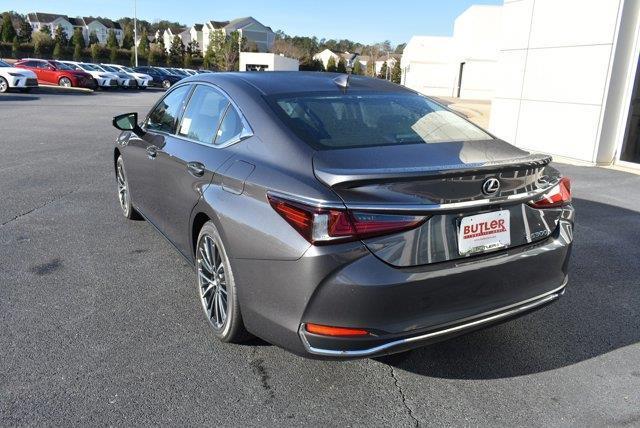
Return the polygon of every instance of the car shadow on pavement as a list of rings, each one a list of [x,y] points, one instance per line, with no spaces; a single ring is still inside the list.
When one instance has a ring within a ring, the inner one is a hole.
[[[432,377],[459,379],[489,379],[513,377],[551,370],[578,363],[638,342],[640,338],[640,208],[636,211],[581,199],[574,199],[577,215],[573,251],[569,269],[569,283],[565,294],[559,301],[536,312],[506,323],[402,354],[381,358],[381,362],[414,373]],[[636,374],[640,377],[640,368]]]
[[[36,96],[30,95],[1,95],[0,98],[0,102],[3,101],[34,101],[39,99],[41,98]]]

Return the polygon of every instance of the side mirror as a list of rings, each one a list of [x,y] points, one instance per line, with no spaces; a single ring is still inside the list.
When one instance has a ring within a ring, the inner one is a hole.
[[[137,113],[133,112],[134,113],[127,113],[119,115],[114,117],[112,123],[114,127],[120,130],[125,131],[131,131],[138,136],[141,137],[145,134],[143,130],[138,126],[138,117]]]

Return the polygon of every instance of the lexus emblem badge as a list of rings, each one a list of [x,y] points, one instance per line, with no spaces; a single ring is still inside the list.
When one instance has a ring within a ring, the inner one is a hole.
[[[500,187],[500,182],[497,178],[491,177],[492,178],[488,178],[483,182],[482,186],[482,190],[484,194],[490,196],[495,194],[499,191]]]

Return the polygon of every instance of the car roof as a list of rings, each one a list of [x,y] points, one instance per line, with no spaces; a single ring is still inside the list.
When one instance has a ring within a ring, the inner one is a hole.
[[[343,89],[333,80],[345,74],[341,73],[319,72],[290,71],[282,72],[244,72],[199,74],[196,78],[214,83],[221,80],[228,81],[240,80],[249,84],[265,95],[334,91]],[[400,92],[413,93],[410,90],[382,79],[372,78],[356,75],[350,75],[347,91],[367,91]]]

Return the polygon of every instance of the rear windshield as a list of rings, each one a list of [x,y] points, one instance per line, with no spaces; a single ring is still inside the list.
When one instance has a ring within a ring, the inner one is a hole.
[[[303,140],[318,149],[337,149],[370,146],[484,140],[491,139],[491,136],[466,120],[424,97],[417,94],[381,93],[327,94],[302,95],[275,97],[270,99],[272,106],[290,129]]]

